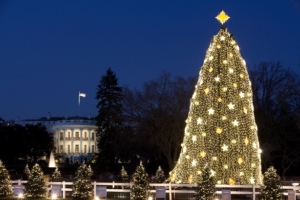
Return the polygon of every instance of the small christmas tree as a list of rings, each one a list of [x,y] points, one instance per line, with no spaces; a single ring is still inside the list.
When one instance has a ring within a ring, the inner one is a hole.
[[[269,167],[265,173],[264,174],[263,184],[261,187],[261,200],[271,200],[269,199],[276,200],[282,200],[282,196],[280,190],[281,187],[280,178],[277,173],[274,167]]]
[[[52,179],[53,181],[57,181],[61,179],[61,177],[62,179],[61,174],[57,167],[56,168],[53,174],[52,175]]]
[[[39,165],[39,164],[36,163],[33,167],[31,171],[31,174],[27,183],[25,186],[25,190],[24,193],[26,197],[46,197],[47,195],[47,188],[45,184],[44,178],[44,174]]]
[[[131,190],[131,200],[144,200],[148,197],[149,193],[148,188],[149,188],[149,184],[148,175],[145,170],[145,169],[142,164],[142,162],[140,162],[140,164],[136,169],[133,175],[133,184]]]
[[[72,195],[73,199],[78,199],[85,200],[92,199],[93,195],[93,189],[91,181],[91,176],[93,172],[92,171],[91,167],[83,163],[84,164],[81,164],[76,172],[75,177],[73,188],[73,193]]]
[[[28,166],[28,164],[26,164],[24,171],[25,176],[26,175],[25,179],[28,180],[30,178],[31,172]]]
[[[8,172],[1,160],[0,161],[0,196],[7,196],[12,195],[12,187],[10,177]]]
[[[123,165],[122,168],[120,172],[120,175],[122,182],[128,182],[128,176],[127,172],[124,167]]]
[[[212,200],[215,192],[215,182],[213,176],[212,176],[208,167],[205,167],[203,171],[200,178],[199,182],[197,183],[196,194],[196,200]]]
[[[163,183],[165,181],[165,177],[164,172],[161,168],[160,165],[157,171],[156,170],[155,178],[155,182],[158,183]]]

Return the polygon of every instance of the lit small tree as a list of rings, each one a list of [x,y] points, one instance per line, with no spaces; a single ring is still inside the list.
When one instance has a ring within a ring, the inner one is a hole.
[[[122,168],[119,174],[119,179],[120,177],[121,182],[126,183],[128,183],[128,177],[129,179],[127,171],[125,169],[123,165]],[[128,187],[122,186],[123,189],[126,188]]]
[[[0,161],[0,196],[8,196],[12,195],[12,187],[10,177],[8,172],[1,160]]]
[[[83,163],[83,164],[80,165],[76,172],[74,181],[73,186],[73,193],[72,195],[73,199],[77,199],[84,200],[92,199],[93,195],[93,189],[91,179],[92,171],[91,167]]]
[[[56,168],[53,174],[52,175],[52,180],[56,181],[61,179],[61,177],[62,179],[61,174],[58,168],[56,166]]]
[[[277,173],[273,166],[269,167],[265,173],[264,172],[263,184],[261,187],[261,200],[271,200],[269,199],[276,200],[282,200],[282,196],[280,191],[281,187],[280,178]]]
[[[201,175],[200,179],[197,184],[196,193],[196,200],[212,200],[215,193],[215,182],[213,176],[211,176],[210,171],[208,167],[205,167]]]
[[[31,175],[31,172],[28,166],[28,164],[26,164],[24,171],[25,176],[26,174],[26,179],[29,179]]]
[[[155,178],[155,182],[158,183],[163,183],[165,181],[165,177],[164,172],[161,168],[160,165],[157,171],[156,170]]]
[[[24,193],[26,197],[46,197],[47,195],[47,188],[45,184],[44,178],[44,174],[39,165],[39,164],[36,163],[33,167],[31,171],[31,174],[27,183],[25,186],[25,190]]]
[[[123,165],[122,168],[120,172],[120,175],[122,182],[128,182],[128,176],[127,172],[124,167]]]
[[[144,165],[143,167],[142,162],[140,162],[140,164],[136,169],[133,175],[133,184],[131,190],[131,200],[144,200],[148,197],[149,193],[149,184],[148,175],[145,170]]]

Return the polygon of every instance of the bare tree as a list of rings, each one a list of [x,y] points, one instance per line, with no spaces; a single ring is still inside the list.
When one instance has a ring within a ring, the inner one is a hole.
[[[140,148],[146,158],[155,155],[162,159],[167,160],[168,169],[172,169],[178,158],[184,133],[185,124],[185,120],[187,116],[189,105],[189,100],[192,95],[196,81],[196,78],[189,78],[177,77],[172,80],[170,73],[163,73],[159,78],[145,83],[141,90],[130,91],[128,88],[124,90],[125,102],[124,107],[127,119],[134,128],[137,140],[142,142],[136,142],[142,144]]]
[[[298,145],[291,146],[296,143],[300,143],[299,127],[297,127],[297,109],[299,113],[300,103],[300,82],[297,74],[286,68],[284,68],[280,62],[262,62],[251,71],[250,72],[250,77],[252,82],[254,106],[255,108],[255,115],[261,147],[263,151],[262,156],[262,160],[263,170],[265,170],[270,166],[280,167],[281,174],[284,175],[290,167],[297,164],[300,158],[299,149]]]

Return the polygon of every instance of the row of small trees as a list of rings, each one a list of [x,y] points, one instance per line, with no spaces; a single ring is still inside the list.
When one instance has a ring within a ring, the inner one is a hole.
[[[25,185],[24,196],[27,197],[47,197],[47,187],[44,178],[44,174],[39,164],[35,164],[30,171],[28,165],[25,166],[24,172],[27,176],[28,180],[27,184]],[[93,187],[91,183],[91,177],[93,172],[90,166],[85,164],[81,164],[77,170],[75,174],[72,197],[75,199],[92,199],[93,195]],[[131,193],[132,199],[138,199],[140,198],[145,199],[144,197],[148,196],[149,182],[149,178],[141,162],[132,176],[132,181],[133,185],[131,189]],[[0,163],[0,196],[11,196],[13,192],[12,186],[9,174],[1,160]],[[162,183],[165,179],[163,170],[159,167],[156,173],[155,179],[158,183]],[[129,182],[129,177],[124,167],[123,166],[120,172],[120,176],[123,182]],[[56,168],[52,175],[52,180],[54,181],[61,180],[62,176],[58,168]]]
[[[271,199],[276,200],[282,200],[281,187],[280,177],[278,176],[277,172],[273,167],[269,167],[264,174],[263,184],[261,187],[261,191],[260,200],[269,200]],[[150,195],[149,190],[149,179],[144,167],[143,167],[142,163],[140,163],[133,175],[132,180],[133,185],[131,189],[131,199],[133,200],[146,199]],[[216,191],[215,187],[216,183],[213,177],[209,168],[205,168],[201,174],[197,184],[196,191],[196,200],[210,200],[214,199],[214,196]],[[156,173],[155,180],[157,183],[161,183],[165,181],[164,173],[160,166]],[[123,167],[120,173],[122,177],[122,180],[127,180],[128,176],[125,169]]]
[[[75,199],[93,199],[93,188],[91,179],[91,175],[93,174],[91,167],[85,164],[81,164],[76,172],[74,181],[72,197]],[[30,170],[26,164],[25,172],[29,178],[24,191],[25,197],[47,197],[47,188],[44,179],[44,175],[38,163],[36,164]],[[274,200],[281,200],[282,196],[280,190],[281,188],[280,179],[276,171],[272,166],[264,174],[263,184],[261,187],[261,195],[260,199],[265,200],[273,199]],[[131,199],[136,200],[146,199],[150,195],[149,190],[149,177],[145,170],[142,161],[132,176]],[[207,200],[212,199],[215,194],[215,181],[209,169],[205,168],[203,171],[197,184],[196,192],[195,196],[197,200]],[[1,160],[0,161],[0,196],[11,196],[13,192],[12,186],[9,174]],[[155,180],[159,183],[164,182],[164,173],[160,166],[156,173]],[[52,179],[55,180],[62,178],[60,172],[57,167],[52,175]],[[123,167],[120,173],[123,181],[128,180],[128,175],[126,171]]]
[[[263,185],[261,186],[261,190],[260,199],[263,200],[271,200],[269,199],[278,200],[282,200],[281,188],[281,184],[280,179],[274,167],[269,167],[265,173],[264,174]],[[205,168],[202,173],[200,179],[197,184],[196,193],[195,198],[196,196],[196,200],[212,200],[215,194],[215,181],[209,169]]]

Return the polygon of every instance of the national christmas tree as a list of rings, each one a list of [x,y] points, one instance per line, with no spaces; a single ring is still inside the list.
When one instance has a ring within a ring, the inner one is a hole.
[[[155,174],[155,183],[163,183],[165,181],[165,177],[164,172],[160,166],[159,167]]]
[[[179,159],[174,168],[170,173],[170,181],[177,183],[195,183],[198,177],[202,172],[205,167],[208,167],[218,184],[261,184],[261,164],[260,151],[256,125],[254,117],[254,113],[251,84],[248,73],[245,60],[242,58],[238,44],[231,33],[229,33],[226,27],[223,25],[216,36],[214,36],[208,48],[204,62],[199,74],[199,78],[190,102],[190,106],[186,124],[184,137],[181,147],[182,147]],[[223,24],[229,17],[222,11],[216,18]]]
[[[206,168],[202,171],[201,176],[197,184],[196,193],[196,200],[212,200],[215,193],[215,183],[214,178],[211,174],[211,170],[210,172],[209,168]]]
[[[8,196],[12,195],[12,186],[10,176],[7,170],[1,160],[0,161],[0,196]]]
[[[144,165],[143,167],[142,162],[140,162],[140,164],[136,169],[133,175],[132,174],[133,179],[132,184],[133,184],[131,190],[131,200],[144,200],[148,197],[149,193],[149,179],[148,175],[145,170]]]
[[[261,192],[260,199],[263,200],[271,200],[269,199],[276,200],[280,200],[282,199],[281,190],[280,192],[281,186],[280,178],[278,175],[276,171],[273,167],[269,167],[265,173],[264,172],[263,184],[261,187]]]
[[[54,181],[58,181],[62,178],[61,175],[61,174],[58,168],[56,166],[56,168],[52,175],[52,180]]]
[[[75,176],[76,174],[75,179],[73,185],[73,190],[72,197],[75,199],[82,199],[86,200],[94,198],[93,197],[93,188],[91,178],[92,172],[93,174],[91,167],[83,163],[84,164],[81,164],[77,170]]]
[[[47,188],[45,184],[44,178],[44,174],[42,170],[39,165],[39,164],[36,163],[33,167],[31,171],[31,174],[27,183],[25,186],[25,190],[24,193],[26,197],[46,197],[47,195]]]

